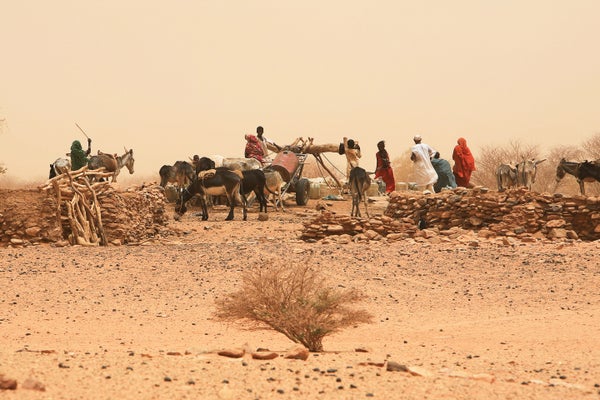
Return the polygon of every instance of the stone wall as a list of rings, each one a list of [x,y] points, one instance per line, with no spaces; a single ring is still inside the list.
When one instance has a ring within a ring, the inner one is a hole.
[[[58,245],[68,245],[71,228],[63,206],[58,209],[56,196],[51,192],[30,189],[28,190],[0,190],[0,246],[24,246],[41,243],[52,243]],[[97,195],[105,235],[108,242],[113,245],[137,243],[160,234],[169,234],[170,232],[166,226],[169,219],[165,209],[166,201],[162,190],[156,185],[144,187],[135,187],[123,192],[117,191],[110,187]]]
[[[306,240],[317,240],[330,235],[339,235],[343,234],[369,236],[380,235],[389,239],[397,239],[434,234],[448,234],[449,231],[459,229],[477,232],[479,237],[515,237],[523,240],[540,239],[569,239],[596,240],[600,239],[600,198],[579,196],[567,197],[560,194],[542,194],[522,189],[507,190],[501,193],[480,188],[470,190],[459,188],[454,190],[435,194],[424,194],[409,191],[395,192],[390,195],[389,204],[383,216],[366,219],[360,219],[324,212],[314,220],[305,224],[302,238]],[[423,229],[419,229],[419,220],[421,224]]]

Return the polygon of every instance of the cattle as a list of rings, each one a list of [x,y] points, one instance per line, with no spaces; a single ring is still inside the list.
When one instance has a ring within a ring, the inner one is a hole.
[[[537,171],[537,165],[547,160],[545,159],[538,160],[533,159],[521,161],[516,167],[517,171],[517,186],[525,186],[528,190],[532,190],[532,184],[535,183]]]
[[[71,164],[70,159],[64,158],[57,158],[51,165],[50,163],[49,179],[51,179],[56,176],[62,174],[71,170]]]
[[[176,161],[173,166],[168,165],[164,165],[160,168],[159,173],[161,179],[160,186],[164,188],[167,183],[173,183],[179,188],[183,188],[188,185],[193,180],[195,175],[194,170],[191,164],[185,161]]]
[[[265,173],[261,170],[249,170],[247,171],[242,171],[243,178],[241,183],[241,187],[240,189],[243,195],[245,196],[252,192],[254,193],[259,202],[259,212],[267,212],[267,203],[265,195],[265,190],[266,180]]]
[[[233,220],[234,216],[234,207],[237,201],[242,205],[243,211],[243,220],[247,220],[247,203],[245,195],[241,191],[242,174],[237,171],[231,171],[225,168],[215,168],[217,169],[202,172],[198,174],[189,186],[183,190],[181,198],[177,201],[175,209],[177,219],[187,211],[186,203],[196,194],[200,195],[203,221],[208,219],[208,213],[206,201],[206,196],[210,195],[215,196],[226,195],[230,205],[230,210],[226,220]]]
[[[600,160],[590,162],[586,160],[586,161],[579,163],[566,161],[563,157],[560,161],[557,167],[556,174],[556,182],[557,186],[566,173],[573,175],[576,179],[579,185],[581,195],[585,195],[585,190],[584,183],[597,181],[600,182]]]
[[[116,182],[118,176],[122,167],[126,166],[130,174],[134,174],[134,166],[133,149],[129,150],[125,149],[125,153],[120,156],[105,153],[98,151],[98,155],[92,156],[88,162],[88,166],[89,170],[95,170],[103,167],[108,172],[112,172],[112,182]]]
[[[349,180],[350,190],[352,197],[352,205],[351,216],[356,217],[361,217],[360,208],[359,206],[361,201],[364,201],[365,207],[365,212],[368,218],[369,217],[368,206],[368,201],[366,192],[369,188],[371,183],[371,179],[364,169],[360,167],[355,167],[350,170]]]
[[[502,192],[508,188],[513,188],[517,186],[517,170],[515,166],[507,164],[502,164],[496,169],[496,174],[498,189],[499,192]]]

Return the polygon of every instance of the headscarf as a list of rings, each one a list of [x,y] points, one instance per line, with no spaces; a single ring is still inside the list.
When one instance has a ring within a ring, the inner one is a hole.
[[[458,144],[455,147],[453,154],[453,159],[455,162],[455,170],[462,172],[463,171],[468,171],[469,173],[476,170],[475,165],[475,161],[470,150],[467,145],[466,139],[461,137],[457,141]]]
[[[263,149],[257,137],[253,135],[245,135],[246,141],[247,141],[245,149],[245,158],[254,158],[260,161],[260,162],[264,162],[264,154]]]
[[[75,171],[87,165],[88,161],[87,154],[82,148],[81,143],[77,140],[73,141],[70,149],[71,165],[71,169]]]

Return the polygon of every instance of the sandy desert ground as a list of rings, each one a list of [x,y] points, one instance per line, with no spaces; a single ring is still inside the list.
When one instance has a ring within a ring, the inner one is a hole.
[[[334,241],[307,243],[299,240],[302,223],[315,217],[314,200],[307,207],[289,206],[287,212],[269,212],[269,221],[258,221],[256,212],[250,213],[248,221],[224,222],[225,212],[214,212],[206,223],[191,212],[169,225],[181,234],[157,239],[143,245],[95,248],[77,246],[61,248],[48,245],[0,249],[0,371],[5,382],[16,379],[18,389],[0,391],[1,399],[365,399],[600,399],[600,242],[571,241],[528,243],[505,246],[482,240],[476,248],[458,241],[436,244],[411,239],[399,242],[341,243]],[[324,339],[324,353],[311,353],[306,361],[283,357],[296,345],[272,330],[246,330],[243,325],[221,323],[214,318],[215,300],[238,288],[243,271],[283,262],[291,264],[307,263],[323,272],[331,286],[360,289],[367,297],[359,306],[374,314],[374,322],[348,329]],[[254,360],[248,353],[260,348],[279,353],[274,360]],[[247,349],[243,358],[226,358],[216,353],[225,349]],[[349,213],[349,201],[331,202],[337,212]],[[387,370],[396,363],[407,367],[400,371]]]

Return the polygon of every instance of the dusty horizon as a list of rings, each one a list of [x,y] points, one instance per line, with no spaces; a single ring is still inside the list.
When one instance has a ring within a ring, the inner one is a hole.
[[[600,117],[596,109],[600,95],[600,54],[595,50],[600,28],[596,22],[600,3],[588,0],[554,5],[539,1],[493,4],[468,1],[426,3],[382,1],[370,6],[358,1],[283,3],[272,1],[241,2],[160,2],[133,0],[123,4],[114,0],[91,4],[60,0],[53,2],[21,2],[4,5],[0,34],[8,39],[3,47],[4,62],[0,82],[0,160],[8,169],[6,179],[44,180],[50,163],[67,152],[73,139],[86,140],[74,123],[78,123],[93,140],[92,151],[123,152],[123,147],[134,148],[136,177],[155,176],[160,166],[194,155],[242,156],[245,133],[254,133],[257,125],[263,125],[266,136],[285,146],[299,136],[315,138],[315,143],[339,143],[344,135],[358,140],[363,150],[362,165],[369,170],[375,163],[376,142],[384,139],[392,158],[400,157],[411,145],[416,132],[448,159],[458,137],[465,137],[476,157],[483,146],[502,146],[516,140],[541,147],[541,152],[560,145],[579,145],[600,131]],[[329,159],[342,166],[344,159],[335,153]]]

